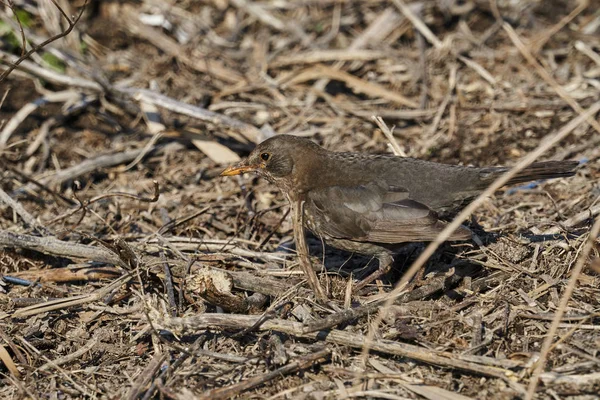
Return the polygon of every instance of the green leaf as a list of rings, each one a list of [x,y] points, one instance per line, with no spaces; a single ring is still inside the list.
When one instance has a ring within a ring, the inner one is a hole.
[[[52,54],[47,52],[42,55],[42,59],[47,65],[53,69],[58,72],[63,73],[65,72],[66,68],[65,64],[58,58]]]
[[[31,26],[33,21],[32,18],[31,14],[24,10],[20,9],[15,9],[15,14],[18,19],[23,26],[27,28]]]
[[[7,34],[12,32],[12,29],[9,25],[4,22],[0,20],[0,36],[3,36]]]
[[[0,20],[0,37],[4,43],[2,43],[6,50],[12,52],[23,47],[19,37],[16,35],[11,26]]]

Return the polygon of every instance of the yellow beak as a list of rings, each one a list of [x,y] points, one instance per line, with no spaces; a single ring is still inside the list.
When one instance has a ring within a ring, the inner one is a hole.
[[[249,166],[237,164],[238,165],[234,165],[230,166],[223,171],[220,175],[221,176],[233,176],[242,174],[248,172],[253,172],[257,170],[257,169],[261,167],[255,165]]]

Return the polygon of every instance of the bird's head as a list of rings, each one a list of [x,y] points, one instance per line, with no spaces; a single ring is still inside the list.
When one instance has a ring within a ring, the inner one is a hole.
[[[255,172],[273,182],[277,183],[283,180],[288,181],[296,181],[297,175],[307,171],[315,161],[315,157],[326,151],[309,139],[288,135],[277,135],[262,142],[250,153],[248,157],[237,164],[229,167],[222,172],[220,176],[230,176],[237,175],[248,172]]]

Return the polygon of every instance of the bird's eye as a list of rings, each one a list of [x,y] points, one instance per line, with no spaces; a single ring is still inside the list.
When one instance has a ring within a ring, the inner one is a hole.
[[[271,155],[268,153],[262,153],[260,156],[262,160],[267,161],[270,159]]]

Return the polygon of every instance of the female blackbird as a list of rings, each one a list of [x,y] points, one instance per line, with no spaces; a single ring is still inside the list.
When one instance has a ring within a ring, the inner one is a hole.
[[[405,157],[328,151],[308,139],[287,135],[278,135],[266,140],[257,146],[246,159],[222,172],[221,176],[231,176],[254,171],[279,187],[291,202],[304,201],[304,225],[331,246],[344,250],[377,257],[380,270],[359,283],[360,288],[388,271],[393,261],[392,255],[401,243],[434,240],[446,223],[439,219],[458,211],[509,168],[503,167],[478,168],[443,164]],[[513,184],[542,179],[573,176],[577,161],[549,161],[532,164],[507,183]],[[449,240],[468,240],[472,233],[462,226],[452,234]]]

